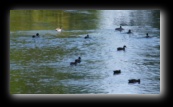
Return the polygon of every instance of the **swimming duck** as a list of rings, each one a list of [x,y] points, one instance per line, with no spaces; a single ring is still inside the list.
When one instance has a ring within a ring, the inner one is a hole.
[[[130,29],[129,30],[127,33],[127,34],[131,34],[132,33]]]
[[[77,64],[77,60],[74,61],[76,62],[70,62],[71,67],[72,66],[75,65],[76,66]]]
[[[147,38],[151,37],[147,34],[149,33],[146,33],[146,38]]]
[[[33,35],[32,38],[39,37],[39,33],[36,33],[36,35]]]
[[[78,59],[76,59],[77,63],[80,63],[81,61],[81,57],[78,57]]]
[[[121,72],[121,70],[114,70],[113,72],[114,76],[116,74],[120,74]]]
[[[132,79],[128,80],[129,82],[130,83],[137,83],[137,81],[139,85],[140,83],[140,79]]]
[[[89,38],[89,37],[88,33],[87,36],[83,37],[86,39]]]
[[[56,28],[56,31],[61,32],[62,30],[61,26],[60,28]]]
[[[115,30],[119,30],[120,31],[124,30],[121,25],[119,28],[115,28]]]
[[[118,46],[117,51],[124,50],[125,50],[126,46],[124,45],[123,47],[119,47]]]

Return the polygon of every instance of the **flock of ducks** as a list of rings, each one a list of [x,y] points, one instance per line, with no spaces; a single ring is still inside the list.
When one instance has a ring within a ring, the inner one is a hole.
[[[81,57],[77,57],[79,58],[77,60],[76,58],[74,62],[70,62],[71,67],[72,66],[76,66],[78,62],[79,64],[81,61]],[[131,79],[127,80],[130,81],[127,83],[136,83],[140,84],[140,79]],[[119,47],[118,46],[117,51],[121,51],[121,50],[125,51],[126,45],[122,46],[124,47]],[[121,70],[114,70],[113,73],[113,75],[120,74],[121,72]],[[120,28],[115,28],[115,30],[117,30],[121,32],[121,31],[125,29],[121,27],[123,26],[118,27]],[[33,35],[32,38],[38,38],[39,37],[39,33],[36,33],[36,35]],[[61,26],[60,28],[56,28],[57,33],[58,32],[61,32],[62,30]],[[129,29],[127,33],[127,34],[131,34],[132,33],[130,29]],[[85,39],[89,38],[89,37],[88,33],[84,38]],[[147,38],[151,37],[147,34],[149,33],[146,33],[146,38]]]
[[[32,38],[38,38],[39,37],[39,33],[36,33],[36,35],[33,35]],[[57,33],[58,32],[61,32],[62,30],[61,26],[60,28],[56,28]]]
[[[121,32],[122,31],[126,29],[122,28],[121,24],[119,28],[115,28],[115,30],[117,30]],[[132,34],[132,31],[129,29],[127,33],[128,34]],[[150,37],[148,34],[147,32],[145,37],[148,38]]]
[[[72,66],[76,66],[78,62],[79,64],[81,61],[81,57],[77,57],[79,58],[77,60],[76,58],[74,62],[70,62],[71,67]],[[88,34],[83,38],[85,39],[90,38]]]
[[[128,83],[136,83],[140,84],[140,79],[130,79],[129,78]],[[122,46],[124,47],[118,47],[117,50],[118,51],[122,50],[125,51],[126,45]],[[113,73],[114,75],[122,73],[121,72],[121,70],[114,70]],[[125,29],[123,28],[122,28],[121,24],[119,28],[115,28],[115,30],[117,30],[121,32],[121,31]],[[131,34],[133,32],[129,29],[127,33],[127,34]],[[148,38],[150,37],[148,34],[147,32],[145,37]]]

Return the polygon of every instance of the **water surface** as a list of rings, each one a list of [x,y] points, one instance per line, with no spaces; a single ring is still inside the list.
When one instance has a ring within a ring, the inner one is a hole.
[[[10,93],[13,94],[160,94],[160,11],[156,10],[12,10],[10,13]],[[81,63],[77,64],[77,66],[70,66],[70,62],[72,62],[80,56],[82,58]],[[133,78],[142,80],[140,84],[128,84],[128,80]],[[117,47],[123,47],[124,44],[128,47],[123,51],[117,51]],[[113,75],[113,70],[117,70],[121,69],[121,74],[117,75]],[[121,25],[125,29],[121,32],[114,30]],[[63,28],[62,32],[55,31],[56,28],[61,26]],[[37,33],[41,34],[39,38],[33,38],[31,37]],[[126,34],[129,29],[134,33],[131,34]],[[89,33],[90,38],[86,39],[83,38]],[[147,32],[151,38],[145,38]]]

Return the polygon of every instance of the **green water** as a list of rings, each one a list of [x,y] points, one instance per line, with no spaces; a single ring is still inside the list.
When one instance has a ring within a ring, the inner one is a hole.
[[[59,10],[11,10],[10,13],[10,31],[25,30],[51,30],[61,26],[63,29],[68,30],[83,30],[96,29],[97,27],[98,17],[99,11],[93,10],[79,11],[77,10],[73,12],[73,10],[69,11]]]
[[[25,49],[27,48],[18,49],[19,47],[10,49],[10,59],[11,65],[14,61],[16,66],[20,66],[22,67],[19,69],[11,67],[10,74],[10,93],[47,93],[60,93],[58,94],[68,93],[68,88],[58,83],[57,79],[60,80],[71,78],[79,79],[85,76],[78,76],[74,74],[62,73],[57,71],[61,71],[62,67],[57,70],[53,68],[42,65],[38,65],[43,62],[46,63],[56,61],[61,61],[62,58],[70,53],[77,51],[76,47],[66,50],[62,47],[58,46],[52,48],[50,47],[41,49],[36,47],[37,48],[31,48]],[[16,40],[15,38],[25,35],[26,36],[30,36],[33,34],[24,32],[27,31],[33,31],[34,33],[39,32],[51,30],[54,32],[57,27],[62,27],[62,29],[67,31],[70,30],[82,30],[82,32],[65,32],[57,36],[60,38],[66,38],[71,35],[75,37],[76,35],[83,34],[87,34],[85,30],[96,29],[97,27],[98,11],[94,10],[88,10],[84,11],[72,10],[68,11],[60,10],[10,10],[10,32],[14,32],[11,36],[11,40],[15,42],[14,47],[17,43],[20,46],[27,44],[27,40]],[[46,33],[41,36],[53,36],[49,33]],[[51,83],[47,85],[48,80]],[[51,76],[55,79],[50,79]],[[54,83],[56,87],[53,87]]]

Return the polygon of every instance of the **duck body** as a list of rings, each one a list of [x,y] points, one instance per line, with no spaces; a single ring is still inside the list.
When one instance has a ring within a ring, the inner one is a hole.
[[[36,36],[39,37],[39,33],[36,33]]]
[[[126,46],[124,45],[123,47],[119,47],[118,46],[117,51],[124,50],[125,50]]]
[[[121,70],[114,70],[113,72],[114,76],[116,74],[120,74],[121,72]]]
[[[77,64],[77,60],[74,61],[76,62],[70,62],[71,67],[72,66],[76,66]]]
[[[62,31],[61,26],[60,28],[56,28],[57,33],[58,32],[61,32]]]
[[[127,33],[127,34],[131,34],[132,33],[130,29]]]
[[[146,37],[147,38],[151,37],[149,36],[147,32]]]
[[[121,25],[119,28],[115,28],[115,30],[121,31],[124,30]]]
[[[78,57],[78,59],[76,59],[77,63],[80,63],[81,61],[81,57]]]
[[[130,78],[129,83],[136,83],[140,84],[140,79],[131,79]]]
[[[89,38],[89,35],[88,35],[84,37],[85,39]]]

